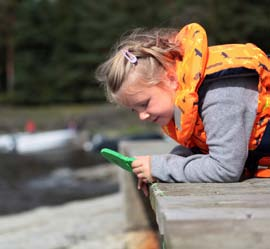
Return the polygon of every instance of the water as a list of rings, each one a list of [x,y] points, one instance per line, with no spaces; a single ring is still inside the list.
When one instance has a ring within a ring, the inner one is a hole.
[[[114,173],[109,166],[105,164],[104,160],[99,154],[95,153],[85,152],[81,150],[74,150],[72,151],[53,151],[33,156],[24,156],[16,154],[0,154],[0,215],[12,214],[35,208],[40,206],[55,205],[61,204],[69,201],[81,199],[91,198],[118,191],[118,184]]]

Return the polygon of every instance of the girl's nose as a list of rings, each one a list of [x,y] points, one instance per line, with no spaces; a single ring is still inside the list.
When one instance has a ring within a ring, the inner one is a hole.
[[[139,115],[139,119],[143,121],[143,120],[147,120],[150,116],[150,114],[144,111],[145,112],[141,112],[137,115]]]

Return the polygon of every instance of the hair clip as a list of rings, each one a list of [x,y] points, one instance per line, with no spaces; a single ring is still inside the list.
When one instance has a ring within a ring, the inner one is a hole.
[[[127,50],[125,49],[123,49],[122,52],[124,56],[130,63],[135,64],[136,64],[138,60],[136,56]]]

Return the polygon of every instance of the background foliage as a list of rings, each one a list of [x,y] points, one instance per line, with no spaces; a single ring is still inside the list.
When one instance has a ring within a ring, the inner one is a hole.
[[[36,104],[98,102],[104,100],[103,90],[97,84],[94,78],[94,73],[96,66],[105,59],[112,46],[122,33],[136,27],[172,27],[179,28],[190,22],[199,22],[207,29],[210,44],[241,42],[253,42],[266,51],[270,53],[270,11],[268,0],[240,0],[236,1],[218,0],[159,0],[153,1],[145,0],[25,0],[0,0],[0,99],[1,103],[24,104]]]

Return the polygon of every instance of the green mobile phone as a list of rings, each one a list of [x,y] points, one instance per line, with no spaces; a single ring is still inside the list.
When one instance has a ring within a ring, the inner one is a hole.
[[[132,172],[132,168],[131,165],[135,158],[125,156],[120,153],[117,152],[113,150],[107,148],[103,148],[100,152],[102,156],[108,160],[109,162],[113,163],[126,170],[129,172]]]

